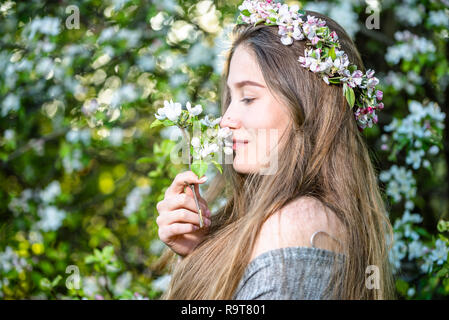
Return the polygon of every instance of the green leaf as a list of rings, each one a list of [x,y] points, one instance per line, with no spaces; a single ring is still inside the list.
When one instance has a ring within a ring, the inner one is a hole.
[[[442,269],[437,272],[436,276],[439,277],[443,277],[447,275],[449,270],[445,267],[442,268]]]
[[[348,70],[352,73],[357,70],[357,66],[355,65],[350,65],[348,68]]]
[[[97,261],[96,257],[92,256],[94,255],[90,255],[86,257],[84,261],[86,264],[90,264],[95,262]]]
[[[349,104],[351,108],[354,106],[355,101],[355,97],[354,90],[345,83],[344,82],[343,88],[345,97]]]
[[[218,163],[216,161],[212,160],[211,162],[213,163],[215,167],[219,170],[220,174],[222,174],[222,166]]]
[[[163,123],[161,120],[157,119],[156,119],[151,123],[150,128],[156,127],[162,125]]]
[[[409,287],[409,284],[405,281],[401,279],[397,279],[396,282],[396,288],[398,292],[404,296],[406,296],[407,291]]]
[[[200,178],[207,172],[208,166],[207,162],[206,162],[202,160],[196,160],[192,163],[191,168],[191,170]]]
[[[54,287],[57,285],[62,278],[61,275],[59,275],[51,282],[51,286]]]
[[[335,46],[332,46],[332,47],[329,52],[329,56],[333,59],[331,60],[335,60],[336,59]]]
[[[143,158],[139,158],[136,162],[138,164],[146,163],[150,163],[152,162],[152,158],[150,157],[141,157]]]
[[[445,220],[440,220],[437,225],[437,228],[439,232],[446,232],[444,231],[448,230],[449,226],[449,222],[443,221]]]
[[[246,10],[241,11],[241,14],[246,16],[250,16],[251,15],[249,11],[250,10],[244,9]]]

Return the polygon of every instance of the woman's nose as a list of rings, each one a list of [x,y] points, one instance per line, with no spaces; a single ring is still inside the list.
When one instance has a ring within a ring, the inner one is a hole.
[[[223,127],[237,128],[239,125],[240,121],[237,120],[227,113],[225,113],[220,123],[220,127],[225,128]]]

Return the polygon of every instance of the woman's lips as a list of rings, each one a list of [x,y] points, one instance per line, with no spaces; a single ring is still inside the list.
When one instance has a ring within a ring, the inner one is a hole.
[[[248,143],[248,141],[238,140],[233,140],[233,150],[236,150],[237,147],[241,147],[247,145]]]

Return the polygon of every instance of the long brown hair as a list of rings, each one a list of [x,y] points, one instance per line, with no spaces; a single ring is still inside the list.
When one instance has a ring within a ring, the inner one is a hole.
[[[264,222],[275,212],[294,200],[303,197],[312,197],[332,210],[345,228],[346,237],[343,250],[345,257],[344,272],[334,272],[330,284],[334,284],[330,296],[335,299],[395,299],[394,281],[388,256],[392,243],[386,238],[393,239],[392,228],[385,209],[372,163],[363,137],[359,131],[352,112],[342,94],[342,86],[328,85],[317,75],[300,66],[297,58],[304,53],[305,41],[295,41],[288,47],[280,42],[277,26],[255,26],[243,24],[234,27],[232,44],[222,76],[221,106],[223,115],[230,103],[230,96],[226,86],[231,58],[237,47],[243,45],[254,53],[268,87],[281,98],[291,115],[293,125],[286,131],[288,152],[278,151],[278,171],[272,175],[242,174],[234,170],[232,164],[224,164],[224,174],[213,180],[205,197],[209,204],[219,195],[226,197],[227,203],[213,215],[209,233],[193,252],[176,265],[173,252],[168,247],[156,266],[160,269],[170,262],[172,277],[168,290],[163,294],[162,299],[232,299],[238,285],[249,262],[257,236]],[[365,69],[356,47],[343,28],[330,18],[313,11],[305,12],[325,20],[330,29],[337,31],[342,49],[348,54],[349,60],[364,73]],[[380,289],[368,289],[366,285],[366,269],[371,265],[379,267]]]

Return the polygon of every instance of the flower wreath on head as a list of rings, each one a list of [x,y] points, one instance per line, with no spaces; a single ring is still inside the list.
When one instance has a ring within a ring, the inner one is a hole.
[[[305,16],[305,11],[299,9],[297,5],[290,6],[269,0],[244,0],[239,7],[240,13],[237,20],[237,24],[251,24],[255,26],[260,23],[267,25],[279,25],[280,41],[285,45],[291,45],[294,40],[307,40],[304,56],[300,56],[298,60],[302,66],[320,75],[327,84],[343,84],[343,94],[352,109],[360,131],[367,127],[372,127],[378,120],[376,110],[381,110],[384,106],[382,102],[383,92],[375,88],[379,82],[378,78],[374,77],[374,70],[368,69],[364,75],[354,64],[350,65],[347,54],[341,50],[337,33],[326,26],[326,22],[311,15]]]

